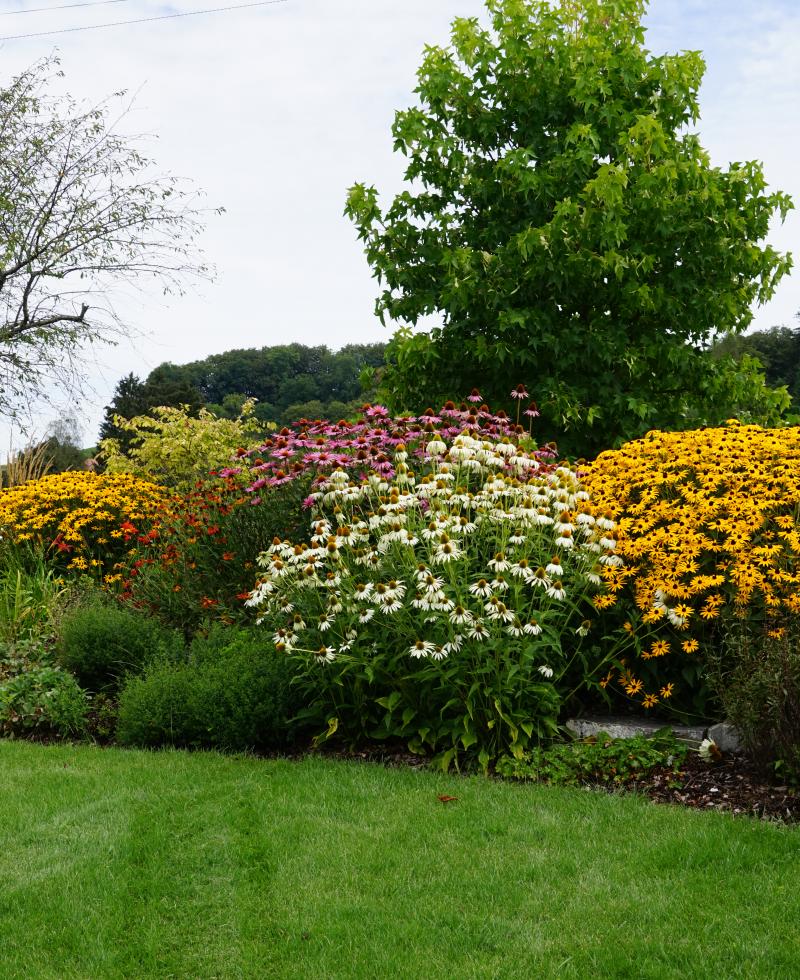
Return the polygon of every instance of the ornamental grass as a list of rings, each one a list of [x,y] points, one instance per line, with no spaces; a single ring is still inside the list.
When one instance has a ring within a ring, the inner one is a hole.
[[[19,550],[29,549],[45,553],[53,562],[71,571],[84,572],[94,576],[112,578],[113,567],[129,550],[140,523],[153,519],[167,499],[166,490],[130,474],[109,475],[70,471],[48,476],[0,491],[0,535],[4,546]]]
[[[800,504],[800,431],[796,428],[767,429],[730,420],[724,427],[678,432],[654,431],[613,451],[603,452],[582,475],[596,506],[618,524],[614,533],[624,565],[602,570],[609,592],[629,614],[626,627],[634,638],[637,656],[605,681],[650,709],[679,691],[694,696],[694,708],[702,710],[704,648],[719,643],[728,623],[743,624],[765,638],[781,637],[786,617],[800,611],[800,536],[797,517]]]

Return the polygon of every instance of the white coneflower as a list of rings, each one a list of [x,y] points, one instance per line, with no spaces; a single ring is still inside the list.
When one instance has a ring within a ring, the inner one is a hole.
[[[341,643],[339,647],[339,652],[344,653],[349,652],[352,647],[352,641],[346,641]]]
[[[575,543],[572,535],[572,531],[568,530],[562,530],[560,534],[555,539],[555,545],[560,548],[567,550],[574,548]]]
[[[298,633],[302,631],[306,628],[306,624],[302,617],[299,613],[295,613],[292,619],[290,624],[291,628],[294,633]]]
[[[330,617],[326,615],[323,615],[318,618],[317,629],[321,632],[327,631],[331,626],[334,620]]]
[[[440,591],[445,581],[440,577],[428,573],[422,578],[418,579],[420,585],[424,586],[425,590],[429,595]]]
[[[438,661],[442,661],[447,657],[448,653],[442,645],[435,645],[433,650],[430,655],[431,659]]]
[[[374,588],[373,583],[369,582],[366,583],[362,582],[357,582],[354,589],[355,598],[359,601],[367,601],[370,597]]]
[[[281,643],[285,644],[291,642],[291,636],[292,636],[288,630],[280,628],[273,634],[272,639],[275,644]]]
[[[525,544],[527,539],[525,535],[520,533],[514,533],[508,539],[510,544],[517,546]]]
[[[623,561],[621,557],[615,554],[604,554],[599,557],[600,563],[609,567],[617,567],[622,565]]]
[[[587,636],[590,630],[592,623],[588,620],[584,620],[581,624],[575,631],[578,636],[583,637]]]
[[[417,593],[414,599],[411,600],[411,607],[425,611],[430,611],[433,607],[431,602],[427,596]]]
[[[387,588],[386,595],[396,598],[402,599],[405,595],[406,591],[406,587],[404,581],[391,579],[387,584],[386,582]]]
[[[455,634],[450,641],[445,643],[442,648],[445,654],[447,655],[459,652],[463,644],[463,638],[460,634]]]
[[[536,619],[532,619],[523,625],[523,632],[528,635],[539,636],[542,632],[542,628]]]
[[[480,597],[487,598],[492,594],[493,590],[491,584],[485,579],[481,579],[476,582],[471,584],[468,588],[470,594]]]
[[[385,595],[379,607],[379,608],[382,613],[386,615],[391,615],[399,611],[402,607],[402,603],[399,599],[386,596]]]
[[[488,563],[488,567],[497,572],[502,572],[508,570],[510,566],[510,564],[503,552],[498,552]]]
[[[506,633],[514,637],[518,637],[524,634],[524,626],[518,618],[515,618],[512,622],[505,627]]]
[[[434,644],[429,641],[417,640],[409,649],[409,654],[413,657],[419,659],[429,656],[434,650]]]
[[[613,530],[616,526],[615,522],[611,519],[611,515],[607,512],[596,519],[596,526],[602,530]]]
[[[516,615],[514,611],[510,609],[502,602],[498,602],[487,615],[489,619],[506,623],[510,623],[514,621]]]
[[[679,615],[675,609],[671,608],[667,610],[667,617],[672,626],[679,629],[683,628],[688,623],[687,617]]]
[[[538,672],[544,677],[548,679],[552,678],[554,674],[553,668],[545,665],[538,666]]]
[[[460,605],[456,605],[449,615],[449,621],[455,625],[464,625],[468,624],[472,621],[473,617],[472,613],[465,609]]]
[[[617,542],[615,538],[611,538],[606,535],[599,539],[599,544],[604,548],[610,551],[614,551],[617,546]]]
[[[490,583],[492,589],[494,593],[502,594],[507,591],[509,587],[508,583],[503,575],[497,575]]]
[[[431,439],[425,448],[428,454],[438,456],[444,454],[447,450],[447,445],[439,439]]]
[[[533,572],[530,580],[533,585],[546,590],[546,589],[550,587],[551,581],[544,568],[541,566]]]
[[[564,571],[559,558],[555,555],[545,569],[545,571],[548,576],[553,576],[559,578],[563,578]]]
[[[450,541],[441,544],[437,547],[432,560],[436,564],[443,564],[448,563],[461,557],[462,553],[456,544]]]
[[[365,624],[369,622],[373,617],[375,612],[374,608],[365,608],[360,612],[358,616],[358,620],[360,624]]]
[[[529,582],[534,574],[527,559],[524,558],[511,565],[510,570],[511,575],[515,577],[520,578],[527,583]]]
[[[335,648],[328,646],[322,646],[315,652],[314,656],[319,663],[329,663],[334,661],[336,657],[336,653]]]
[[[547,588],[546,593],[550,598],[560,601],[566,598],[566,592],[563,587],[562,580],[554,579],[549,587]]]
[[[467,634],[468,638],[477,642],[482,642],[489,638],[490,632],[484,624],[480,622],[474,622],[469,629]]]
[[[289,601],[284,601],[279,605],[279,609],[281,613],[286,614],[292,613],[295,607],[293,602]]]

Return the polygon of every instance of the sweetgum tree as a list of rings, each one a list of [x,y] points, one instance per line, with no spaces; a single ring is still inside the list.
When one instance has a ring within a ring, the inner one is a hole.
[[[653,427],[674,428],[714,422],[731,415],[772,422],[786,406],[786,393],[767,390],[754,360],[711,359],[707,351],[713,337],[742,331],[751,320],[751,304],[768,300],[792,261],[763,242],[774,214],[783,218],[792,205],[786,194],[768,191],[761,165],[752,161],[716,168],[691,128],[699,117],[698,92],[705,65],[698,52],[653,56],[644,46],[644,0],[487,0],[491,28],[471,18],[454,21],[450,48],[428,47],[418,74],[418,106],[396,113],[393,130],[395,148],[407,157],[406,188],[383,210],[375,187],[357,184],[349,190],[346,211],[355,223],[381,290],[377,314],[402,324],[390,348],[387,384],[397,407],[416,407],[478,387],[488,400],[506,399],[513,384],[523,380],[542,406],[543,436],[559,438],[563,448],[587,454]],[[411,328],[429,314],[442,314],[443,325],[424,334]]]

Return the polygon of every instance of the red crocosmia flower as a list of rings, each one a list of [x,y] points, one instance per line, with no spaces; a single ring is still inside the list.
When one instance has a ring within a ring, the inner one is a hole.
[[[200,601],[201,606],[205,609],[212,608],[217,605],[217,601],[206,596],[203,596]]]
[[[120,525],[120,529],[127,534],[133,534],[137,533],[137,528],[131,522],[126,520]]]
[[[223,553],[222,558],[223,561],[232,561],[235,557],[235,553],[229,551]]]
[[[243,592],[236,595],[236,599],[241,601],[245,601],[251,597],[251,593],[247,592]]]
[[[208,536],[212,536],[218,534],[220,530],[219,526],[213,525],[208,527],[206,532]]]
[[[53,542],[53,546],[60,552],[64,552],[68,553],[72,550],[72,546],[66,543],[63,538],[63,534],[59,533]]]

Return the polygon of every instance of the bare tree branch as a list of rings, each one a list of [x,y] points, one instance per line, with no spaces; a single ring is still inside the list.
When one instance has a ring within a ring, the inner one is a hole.
[[[140,286],[141,277],[156,278],[165,291],[182,291],[186,278],[210,274],[194,245],[204,213],[197,207],[197,195],[171,175],[154,175],[153,162],[138,149],[142,138],[120,136],[115,126],[129,108],[112,118],[110,110],[124,92],[88,109],[67,96],[51,97],[47,87],[59,73],[57,58],[47,58],[33,65],[0,90],[0,415],[13,415],[20,405],[59,389],[75,396],[81,389],[80,354],[88,341],[112,342],[128,329],[114,310],[115,288],[122,284]]]

